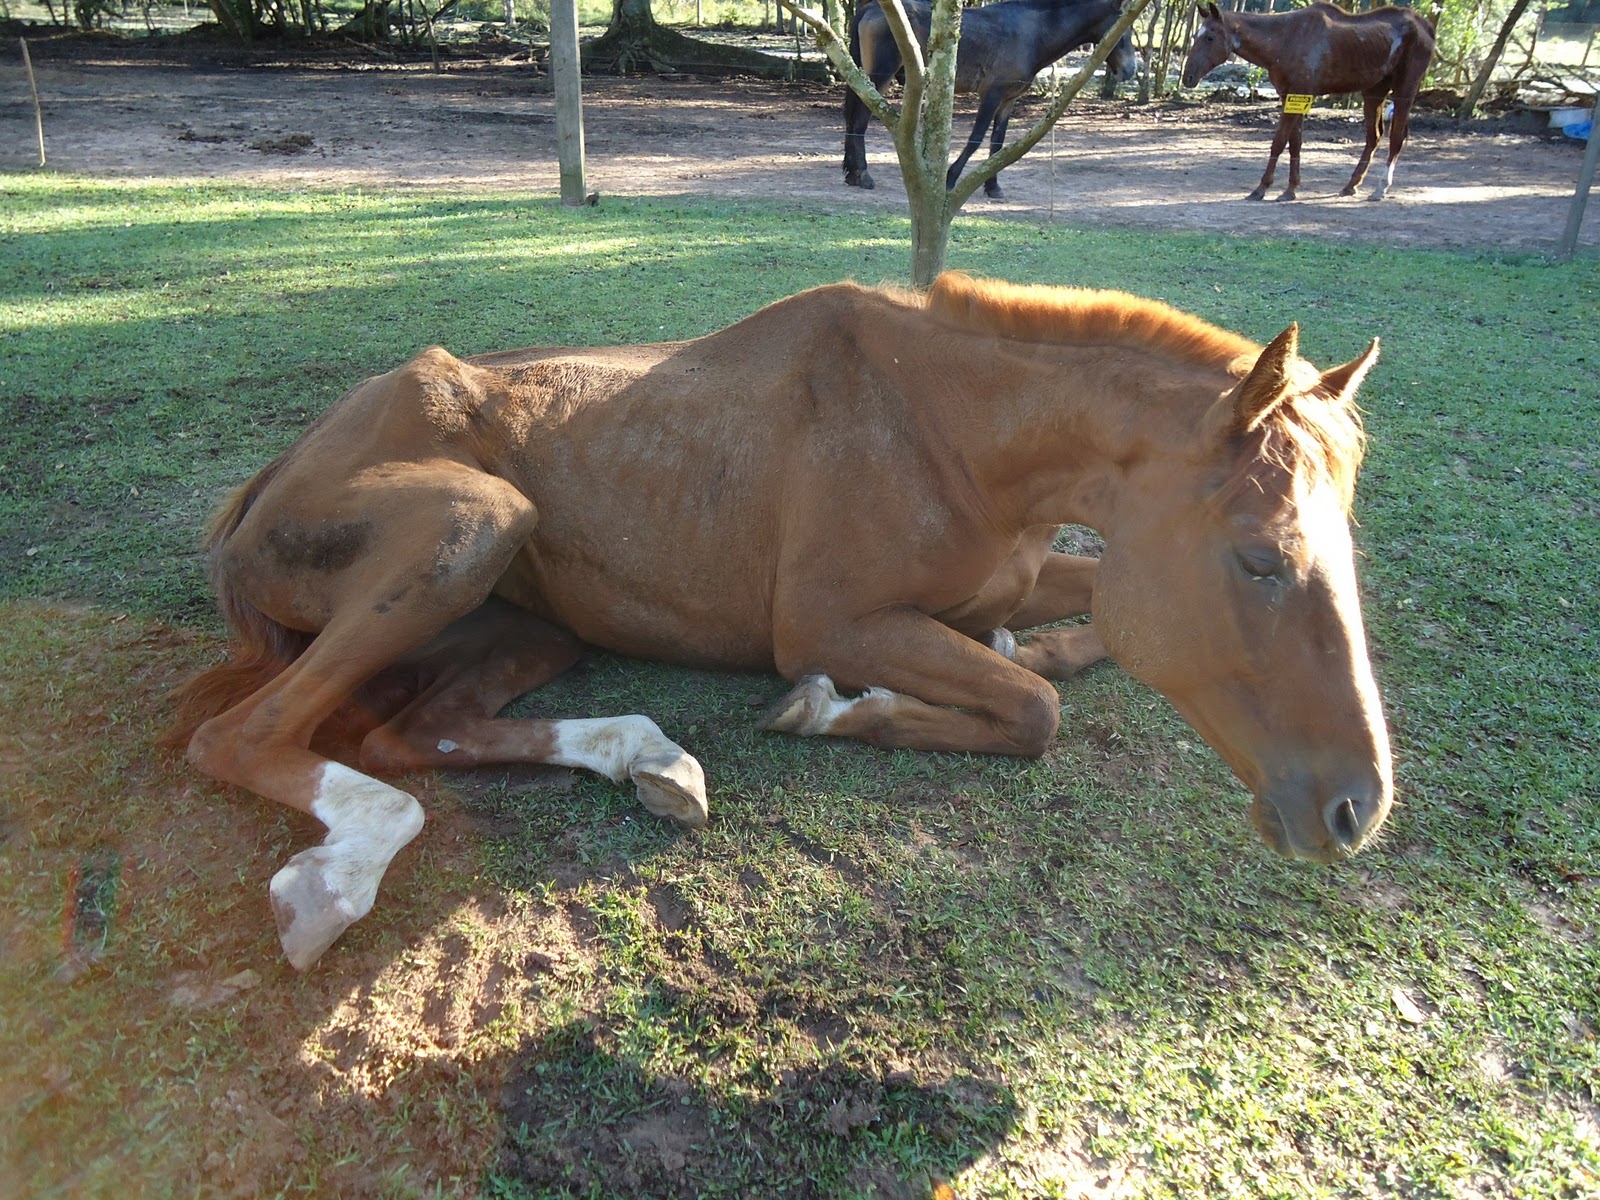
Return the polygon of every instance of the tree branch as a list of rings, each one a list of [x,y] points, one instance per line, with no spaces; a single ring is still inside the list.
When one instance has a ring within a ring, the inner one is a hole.
[[[952,212],[958,210],[974,192],[1006,167],[1014,163],[1036,145],[1055,124],[1075,97],[1109,56],[1115,45],[1152,0],[1131,0],[1121,17],[1096,46],[1089,59],[1058,93],[1045,113],[1020,139],[1005,146],[962,177],[951,192],[950,201]]]
[[[792,0],[777,0],[777,3],[810,26],[815,34],[815,44],[826,56],[850,88],[856,92],[872,113],[880,119],[893,135],[899,124],[899,111],[884,98],[870,79],[852,59],[843,39],[819,11],[801,7]]]

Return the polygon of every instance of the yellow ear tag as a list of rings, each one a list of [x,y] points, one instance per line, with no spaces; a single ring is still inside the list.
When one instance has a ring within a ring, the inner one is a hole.
[[[1283,113],[1294,115],[1304,115],[1310,112],[1315,99],[1315,95],[1297,94],[1288,94],[1283,101]]]

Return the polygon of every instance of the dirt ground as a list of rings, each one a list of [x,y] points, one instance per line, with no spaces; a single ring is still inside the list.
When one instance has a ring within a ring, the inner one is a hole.
[[[120,45],[69,39],[41,42],[33,49],[51,167],[103,177],[182,176],[300,186],[407,186],[554,193],[556,184],[554,105],[546,77],[528,62],[488,56],[454,59],[436,73],[429,64],[238,65],[174,50],[130,52]],[[1177,107],[1080,100],[1047,141],[1004,175],[1005,201],[974,197],[967,211],[1078,225],[1236,231],[1242,234],[1536,251],[1552,246],[1564,227],[1582,156],[1582,144],[1489,121],[1463,128],[1444,116],[1419,115],[1389,198],[1380,204],[1337,196],[1353,164],[1361,131],[1358,113],[1322,109],[1307,124],[1302,200],[1291,204],[1245,202],[1264,164],[1275,112],[1268,102]],[[879,188],[869,194],[842,185],[840,90],[819,85],[653,78],[584,80],[589,185],[603,195],[789,199],[806,207],[904,212],[904,193],[885,130],[869,131],[869,157]],[[0,61],[0,171],[23,171],[37,163],[32,104],[15,46]],[[1582,242],[1600,244],[1600,205],[1589,205]]]

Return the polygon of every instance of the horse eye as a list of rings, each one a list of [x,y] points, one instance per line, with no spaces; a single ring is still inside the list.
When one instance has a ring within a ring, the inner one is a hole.
[[[1262,582],[1281,582],[1280,575],[1283,565],[1282,560],[1275,555],[1259,551],[1245,551],[1238,554],[1238,561],[1241,568],[1250,579]]]

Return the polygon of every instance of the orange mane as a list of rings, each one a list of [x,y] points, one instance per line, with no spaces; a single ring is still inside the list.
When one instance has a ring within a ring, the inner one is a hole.
[[[1261,345],[1161,302],[1118,291],[1016,284],[976,279],[959,272],[945,272],[934,283],[924,298],[925,309],[937,319],[1011,339],[1062,344],[1136,344],[1193,364],[1220,367],[1242,379],[1261,353]],[[1338,403],[1316,384],[1320,374],[1307,362],[1297,374],[1304,379],[1304,392],[1278,407],[1265,425],[1259,456],[1296,474],[1324,477],[1334,486],[1348,511],[1366,444],[1359,411],[1353,403]]]

